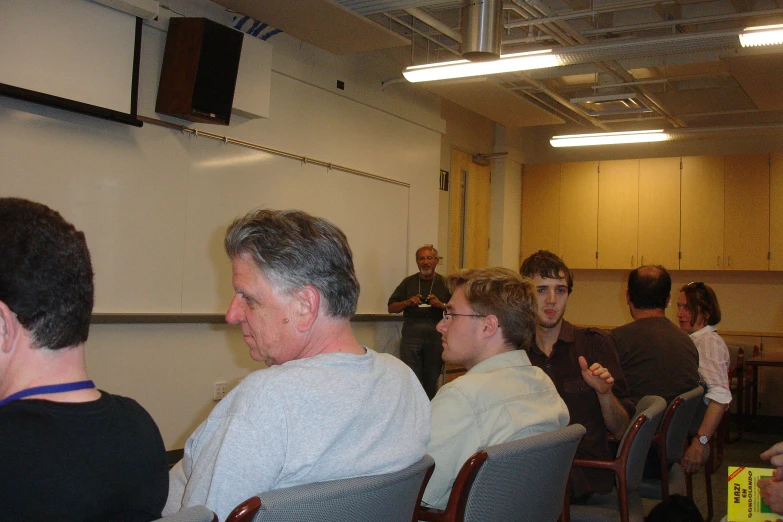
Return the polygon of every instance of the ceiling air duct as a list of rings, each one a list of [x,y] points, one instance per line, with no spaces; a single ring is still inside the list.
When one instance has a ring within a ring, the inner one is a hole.
[[[501,50],[503,0],[464,0],[461,12],[462,57],[471,61],[483,61],[499,59]]]

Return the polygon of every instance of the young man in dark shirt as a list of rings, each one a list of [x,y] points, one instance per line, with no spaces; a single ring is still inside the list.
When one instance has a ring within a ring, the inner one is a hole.
[[[611,337],[603,330],[577,327],[563,319],[568,299],[573,287],[573,275],[563,261],[553,253],[541,250],[528,257],[522,264],[520,272],[534,281],[538,298],[538,309],[535,340],[527,350],[532,364],[541,368],[551,378],[569,410],[571,423],[581,423],[587,430],[577,450],[576,458],[609,459],[614,457],[608,445],[607,430],[620,439],[629,422],[629,414],[633,412],[633,407],[627,397],[627,388]],[[612,471],[586,468],[573,468],[569,482],[572,503],[584,503],[593,492],[609,493],[615,484]]]

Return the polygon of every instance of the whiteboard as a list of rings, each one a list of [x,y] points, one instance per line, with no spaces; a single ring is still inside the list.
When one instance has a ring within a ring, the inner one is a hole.
[[[358,313],[386,313],[386,301],[400,280],[406,276],[409,187],[296,161],[147,124],[139,129],[11,99],[0,98],[0,196],[23,197],[46,203],[85,232],[95,268],[96,313],[224,313],[232,296],[230,264],[221,246],[225,230],[234,219],[257,207],[296,208],[330,219],[347,234],[361,287]]]

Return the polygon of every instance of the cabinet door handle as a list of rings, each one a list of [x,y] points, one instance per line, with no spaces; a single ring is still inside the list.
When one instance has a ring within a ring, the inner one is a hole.
[[[728,267],[731,267],[731,257],[730,254],[727,258]]]
[[[717,267],[720,268],[721,268],[720,256],[717,256]]]
[[[631,255],[631,268],[634,268],[635,267],[634,262],[634,255]]]
[[[642,255],[640,259],[640,265],[643,266],[644,264],[644,256]]]

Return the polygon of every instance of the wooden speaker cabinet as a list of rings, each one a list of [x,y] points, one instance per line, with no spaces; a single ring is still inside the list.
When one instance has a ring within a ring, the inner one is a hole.
[[[196,122],[229,125],[243,39],[243,33],[204,18],[170,18],[156,104],[156,112]]]

